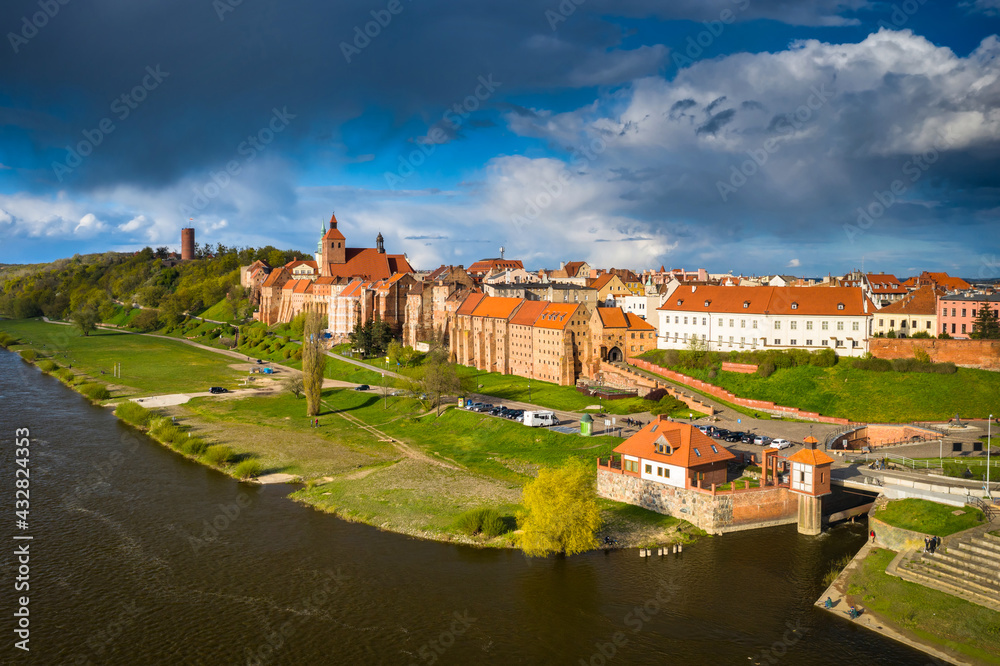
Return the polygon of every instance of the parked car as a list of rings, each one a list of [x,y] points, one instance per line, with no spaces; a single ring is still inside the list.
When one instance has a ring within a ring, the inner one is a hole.
[[[214,394],[229,393],[228,389],[222,387],[214,386],[209,389],[210,393]]]
[[[704,434],[708,434],[709,430],[713,427],[712,426],[706,425],[698,425],[697,428],[698,429]]]
[[[744,436],[744,434],[740,432],[729,432],[723,439],[727,442],[733,443],[741,441]]]
[[[728,435],[729,435],[731,431],[724,429],[716,429],[711,436],[717,439],[724,439]]]
[[[355,387],[354,390],[359,391],[365,391],[370,390],[370,386],[366,384],[362,384]]]
[[[769,443],[770,448],[780,449],[788,448],[791,446],[791,442],[782,438],[773,439],[770,444]]]
[[[763,435],[759,435],[754,439],[753,443],[757,445],[768,445],[772,440],[772,438]]]

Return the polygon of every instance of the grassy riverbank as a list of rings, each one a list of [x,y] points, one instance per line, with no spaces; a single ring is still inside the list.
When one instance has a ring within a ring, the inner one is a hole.
[[[305,416],[305,401],[282,392],[233,394],[196,398],[185,404],[153,410],[155,414],[176,418],[177,423],[130,421],[181,454],[234,476],[282,473],[301,479],[304,484],[292,498],[346,518],[414,536],[495,546],[510,546],[514,537],[509,531],[493,538],[465,534],[459,520],[468,511],[487,507],[501,515],[508,530],[515,527],[522,486],[544,466],[555,466],[576,458],[591,463],[622,440],[611,437],[586,438],[543,429],[529,429],[517,423],[455,409],[446,409],[439,417],[413,398],[381,396],[349,389],[326,389],[318,429]],[[169,339],[100,330],[85,337],[70,327],[36,321],[0,321],[0,329],[19,340],[10,347],[54,373],[66,375],[77,391],[84,384],[102,383],[110,392],[106,404],[128,397],[204,391],[210,385],[234,387],[247,366],[246,361]],[[601,500],[605,531],[627,545],[644,545],[689,540],[700,534],[689,523],[627,505]],[[376,373],[332,358],[327,374],[351,382],[356,373]],[[111,378],[111,367],[121,361],[123,378]]]
[[[986,520],[981,510],[970,507],[958,509],[952,506],[915,498],[889,501],[884,508],[876,513],[876,517],[882,522],[899,528],[926,534],[944,537],[982,524]],[[960,515],[955,515],[956,511],[961,511]]]
[[[944,593],[885,574],[886,568],[895,556],[894,551],[874,548],[847,579],[848,603],[860,605],[901,634],[914,637],[920,641],[980,663],[1000,664],[1000,613]]]

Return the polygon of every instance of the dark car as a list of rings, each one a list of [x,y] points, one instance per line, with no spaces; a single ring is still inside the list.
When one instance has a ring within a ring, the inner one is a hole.
[[[742,441],[743,433],[737,432],[731,432],[723,438],[724,441],[733,443]]]
[[[256,359],[256,363],[258,364],[262,364],[264,362],[260,359]]]
[[[726,429],[717,429],[711,433],[711,437],[718,439],[723,439],[730,434],[730,431]]]
[[[355,387],[354,390],[359,391],[365,391],[370,390],[370,386],[366,384],[362,384]]]
[[[214,386],[209,389],[210,393],[214,394],[229,393],[228,389],[222,387]]]

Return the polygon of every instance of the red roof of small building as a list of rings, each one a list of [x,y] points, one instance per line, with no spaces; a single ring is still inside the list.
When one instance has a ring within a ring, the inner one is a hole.
[[[479,316],[503,319],[509,319],[513,313],[524,301],[524,299],[511,297],[492,297],[488,296],[481,300],[473,312],[473,316]]]
[[[472,292],[464,299],[461,305],[456,312],[457,315],[472,315],[475,309],[484,298],[487,296],[481,292]]]
[[[628,328],[629,325],[627,317],[620,307],[597,307],[596,311],[604,328]]]
[[[628,321],[628,328],[631,330],[635,330],[656,331],[655,327],[634,313],[628,312],[630,313],[625,313]]]
[[[878,294],[898,294],[905,293],[907,290],[900,280],[895,275],[889,274],[867,274],[868,281],[873,293]]]
[[[934,315],[936,312],[938,294],[932,286],[923,286],[912,292],[906,297],[882,308],[878,313],[918,315]]]
[[[386,279],[396,273],[410,273],[414,272],[404,255],[383,254],[378,252],[376,248],[347,248],[345,252],[345,264],[328,263],[328,274],[335,277],[364,278],[370,280]]]
[[[553,329],[560,330],[565,329],[582,305],[571,303],[555,303],[543,302],[546,306],[544,310],[533,325],[538,328]]]
[[[613,452],[687,468],[693,468],[722,461],[734,460],[735,456],[722,445],[689,424],[671,422],[664,416],[660,416],[616,447]],[[662,453],[657,450],[658,443],[668,445]]]
[[[340,293],[340,297],[347,298],[357,298],[362,294],[364,290],[370,283],[363,280],[356,280],[349,283]]]
[[[605,287],[610,282],[616,278],[621,282],[621,278],[613,273],[604,273],[593,281],[589,286],[595,290],[599,290]],[[627,290],[624,286],[622,283],[622,288]]]
[[[831,463],[835,460],[824,452],[817,449],[803,449],[788,458],[789,461],[802,463],[814,466],[817,466]]]
[[[510,320],[511,325],[533,326],[538,317],[546,307],[547,301],[530,301],[524,300],[521,306]]]
[[[465,271],[470,274],[485,274],[495,269],[505,269],[509,268],[514,269],[518,268],[523,269],[523,263],[519,260],[513,260],[494,258],[492,259],[486,259],[475,262]]]

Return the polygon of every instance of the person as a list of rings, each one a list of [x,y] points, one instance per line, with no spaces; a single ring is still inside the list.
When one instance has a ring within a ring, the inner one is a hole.
[[[828,596],[824,603],[825,608],[829,609],[833,607],[833,605],[832,598]]]
[[[877,536],[873,528],[870,532],[870,537],[872,542],[874,543],[876,537]]]
[[[851,619],[855,619],[859,617],[860,614],[855,606],[851,606],[849,613]]]

